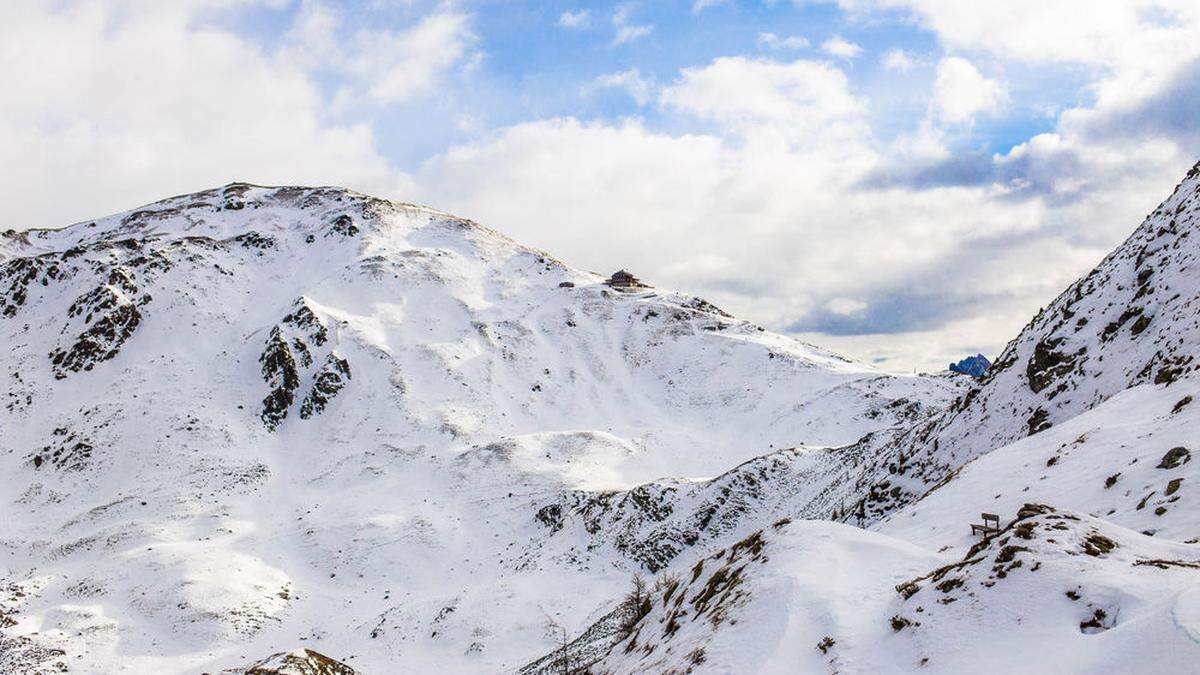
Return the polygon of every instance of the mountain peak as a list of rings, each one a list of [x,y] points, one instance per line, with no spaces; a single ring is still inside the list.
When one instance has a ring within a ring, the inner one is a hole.
[[[21,232],[9,231],[0,236],[0,254],[17,255],[65,249],[133,238],[163,240],[204,237],[221,240],[242,236],[252,238],[298,237],[310,244],[332,237],[342,239],[394,227],[409,229],[434,222],[466,230],[478,230],[496,238],[504,237],[473,222],[427,207],[382,199],[340,187],[263,186],[242,182],[234,182],[223,186],[170,197],[124,212],[59,228],[36,228]]]

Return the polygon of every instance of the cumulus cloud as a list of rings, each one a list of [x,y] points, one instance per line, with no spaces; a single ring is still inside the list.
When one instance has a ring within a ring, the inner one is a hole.
[[[940,120],[953,124],[971,123],[977,115],[997,112],[1007,99],[1006,87],[999,82],[987,78],[968,60],[958,57],[946,57],[938,63],[931,107]]]
[[[364,98],[383,104],[392,104],[420,97],[435,89],[444,75],[462,62],[475,38],[466,14],[450,10],[440,10],[423,17],[414,25],[397,30],[346,26],[341,16],[335,9],[314,0],[307,0],[291,32],[291,43],[284,57],[304,65],[308,70],[333,72],[345,78],[337,99],[340,106],[355,105]]]
[[[662,91],[661,100],[664,105],[742,131],[760,131],[767,127],[794,140],[821,132],[822,138],[805,138],[806,143],[832,144],[860,142],[866,135],[863,103],[851,92],[847,78],[841,70],[820,62],[800,60],[788,63],[767,59],[749,59],[742,57],[722,57],[704,67],[684,69],[676,82]]]
[[[822,50],[829,54],[840,58],[849,59],[853,59],[862,52],[862,48],[858,45],[848,41],[839,36],[834,36],[823,42],[821,46]]]
[[[843,316],[848,316],[860,313],[869,306],[867,303],[852,298],[838,297],[829,301],[825,306],[827,310],[835,314]]]
[[[981,51],[1026,62],[1071,62],[1106,66],[1118,61],[1137,61],[1150,57],[1152,67],[1157,66],[1162,53],[1179,47],[1193,53],[1184,43],[1194,42],[1196,25],[1200,18],[1200,6],[1190,0],[1127,0],[1120,2],[1095,2],[1085,4],[1036,0],[1014,0],[992,3],[969,3],[952,0],[838,0],[845,10],[860,13],[873,9],[906,9],[923,25],[933,31],[948,48],[961,51]]]
[[[565,28],[575,29],[582,28],[589,26],[591,22],[591,16],[588,10],[580,10],[576,11],[564,11],[560,16],[558,20],[558,25]]]
[[[1057,24],[1051,37],[1039,25],[1054,20],[1057,3],[998,3],[970,7],[946,0],[839,0],[857,13],[882,7],[907,13],[951,53],[937,65],[927,113],[909,132],[882,142],[870,126],[878,114],[847,76],[844,63],[862,50],[825,43],[826,61],[730,56],[691,65],[658,80],[624,64],[582,86],[585,91],[618,87],[641,105],[648,121],[545,117],[501,126],[446,101],[479,57],[472,16],[445,4],[386,27],[354,22],[333,3],[306,2],[287,36],[267,46],[208,19],[253,1],[169,3],[129,0],[117,12],[101,3],[69,0],[53,4],[9,3],[0,11],[0,74],[14,95],[0,101],[0,156],[9,189],[23,198],[0,203],[3,226],[59,223],[234,179],[289,183],[344,183],[373,193],[429,203],[488,223],[577,265],[605,272],[624,265],[658,285],[695,291],[742,316],[893,366],[938,366],[965,353],[994,353],[1044,302],[1108,251],[1169,189],[1200,151],[1193,104],[1200,93],[1200,45],[1194,11],[1184,4],[1131,0],[1136,13],[1097,4],[1094,15]],[[1061,64],[1091,78],[1085,103],[1058,113],[1052,128],[998,152],[953,146],[979,128],[970,121],[1013,111],[997,72],[1015,74],[1028,65]],[[398,142],[375,133],[414,127],[396,122],[399,111],[427,108],[469,137],[444,144],[408,174],[397,170],[377,149]],[[562,28],[612,28],[614,46],[646,37],[654,27],[634,20],[634,5],[621,5],[610,15],[569,12],[558,17]],[[800,49],[802,38],[763,34],[758,43],[769,50]],[[880,65],[900,71],[913,64],[912,55],[893,49]],[[387,110],[389,126],[372,125],[371,111]]]
[[[884,68],[896,71],[905,72],[914,68],[916,64],[912,57],[905,51],[901,49],[891,49],[883,55],[880,61]]]
[[[876,354],[855,341],[858,334],[926,335],[925,346],[903,354],[926,365],[941,364],[965,345],[971,348],[1014,332],[1027,317],[1030,299],[1051,297],[1081,264],[1056,233],[1042,237],[1048,209],[1040,200],[1007,201],[1004,189],[992,186],[861,189],[860,179],[886,159],[866,122],[867,110],[841,70],[827,63],[727,57],[685,71],[657,94],[662,110],[711,125],[712,132],[673,134],[655,131],[634,120],[611,124],[563,118],[510,126],[492,138],[454,148],[426,163],[414,177],[423,199],[480,218],[523,240],[558,253],[572,263],[601,271],[623,266],[662,286],[688,289],[775,328],[837,335],[859,353],[871,353],[893,364],[900,353]],[[1072,263],[1058,276],[1003,260],[1003,254],[1017,246]],[[958,332],[954,342],[930,338],[952,325]],[[990,302],[987,322],[973,321],[984,301]]]
[[[617,126],[565,119],[513,127],[491,141],[431,160],[416,179],[445,202],[472,213],[498,213],[495,222],[580,264],[601,269],[626,264],[662,285],[693,289],[747,317],[886,364],[937,367],[964,353],[995,353],[1037,309],[1117,244],[1194,160],[1179,144],[1198,132],[1189,102],[1200,91],[1195,42],[1184,46],[1170,23],[1147,29],[1162,45],[1142,36],[1130,39],[1158,69],[1153,77],[1117,49],[1088,44],[1085,27],[1059,22],[1072,47],[1048,46],[1036,30],[1005,43],[1004,32],[1047,21],[1033,2],[1034,20],[1002,7],[975,7],[995,21],[973,51],[970,12],[961,3],[883,2],[908,9],[948,47],[964,51],[938,62],[925,125],[883,146],[871,133],[864,105],[839,67],[815,62],[728,57],[687,69],[656,93],[661,111],[705,123],[703,134],[667,134],[631,121]],[[1007,85],[982,73],[975,63],[1067,58],[1107,65],[1096,72],[1095,103],[1062,113],[1055,128],[1001,153],[951,149],[945,126],[970,129],[972,120],[1008,111]],[[604,189],[581,193],[570,179],[548,189],[541,179],[551,167]],[[895,49],[881,58],[883,67],[901,71],[917,65],[911,54]],[[479,166],[480,190],[449,182],[465,166]],[[511,194],[536,194],[536,207],[517,208]],[[849,59],[860,51],[828,45],[827,52]],[[523,177],[494,186],[495,173]],[[1137,95],[1123,98],[1117,83],[1128,83]],[[539,213],[552,213],[553,224],[539,224]],[[767,36],[760,45],[780,44]]]
[[[791,50],[807,48],[810,43],[806,38],[799,36],[781,36],[771,32],[760,32],[757,40],[759,44],[771,49],[782,50]]]
[[[54,225],[123,209],[154,199],[241,179],[287,183],[348,183],[388,193],[397,187],[397,176],[377,150],[374,134],[367,124],[330,122],[322,93],[302,65],[272,55],[232,33],[197,23],[195,13],[179,3],[126,4],[121,10],[98,3],[64,2],[60,3],[8,3],[0,13],[0,75],[11,90],[22,93],[0,101],[0,166],[21,168],[4,172],[7,189],[22,198],[3,200],[0,220],[8,226]]]
[[[626,3],[617,7],[612,16],[612,21],[615,31],[611,46],[618,46],[636,41],[650,35],[655,27],[651,24],[636,24],[632,22],[632,15],[635,8],[634,4]]]
[[[585,88],[585,92],[590,92],[602,89],[614,88],[623,90],[640,105],[645,105],[649,102],[655,86],[652,81],[642,76],[638,69],[634,68],[625,71],[603,75],[597,78]]]
[[[1039,69],[1067,68],[1090,74],[1087,102],[1058,112],[1054,129],[1017,144],[1010,151],[990,157],[941,149],[903,165],[897,162],[875,177],[890,174],[882,183],[920,187],[982,185],[1003,185],[1009,199],[1042,198],[1085,222],[1090,217],[1094,224],[1076,231],[1090,233],[1088,241],[1114,244],[1147,205],[1155,203],[1200,154],[1200,125],[1195,122],[1195,101],[1200,89],[1200,5],[1184,0],[1141,0],[1089,4],[1085,12],[1070,4],[1021,0],[1003,3],[968,4],[938,0],[838,0],[845,9],[859,13],[881,8],[905,10],[950,50]],[[999,94],[960,64],[958,78],[976,93],[959,98],[948,93],[939,109],[951,118],[963,118],[972,107],[993,108]],[[1106,207],[1087,214],[1081,201]]]

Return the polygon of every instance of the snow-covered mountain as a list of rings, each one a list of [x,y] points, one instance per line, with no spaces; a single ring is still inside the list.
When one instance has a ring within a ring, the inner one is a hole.
[[[1200,466],[1191,463],[1200,426],[1196,356],[1200,346],[1200,243],[1200,170],[1199,164],[1127,241],[1038,315],[1007,348],[990,372],[943,411],[915,424],[877,431],[844,448],[778,451],[743,464],[703,487],[667,494],[650,508],[629,499],[606,526],[650,551],[684,538],[710,545],[706,553],[676,545],[679,561],[661,574],[642,609],[613,601],[622,619],[620,630],[600,630],[603,620],[531,666],[529,672],[547,672],[565,662],[589,664],[594,672],[687,671],[833,672],[984,671],[1093,672],[1188,672],[1200,654],[1200,513],[1189,503]],[[999,530],[976,532],[983,512],[1000,516]],[[866,531],[799,518],[840,520],[869,527]]]
[[[1167,385],[1200,369],[1200,205],[1200,167],[1199,163],[1122,245],[1040,312],[1007,347],[983,378],[982,385],[965,393],[948,411],[883,444],[870,443],[858,452],[866,460],[857,487],[867,487],[855,514],[859,522],[870,522],[900,505],[909,503],[964,465],[988,451],[1041,432],[1093,408],[1127,388],[1142,384]]]
[[[836,523],[782,520],[701,558],[648,589],[643,610],[606,635],[594,629],[525,672],[556,673],[565,660],[573,669],[584,663],[596,673],[674,672],[865,673],[942,672],[1190,672],[1200,651],[1200,588],[1196,546],[1150,538],[1090,516],[1031,502],[1023,506],[1003,529],[957,556],[946,556],[893,537]],[[587,648],[598,645],[598,660]]]
[[[699,298],[649,287],[617,288],[472,222],[432,210],[331,188],[230,186],[174,198],[94,222],[0,236],[0,344],[7,387],[0,415],[0,575],[0,670],[111,672],[593,672],[903,672],[922,670],[1182,671],[1200,657],[1200,513],[1189,505],[1197,476],[1200,320],[1199,165],[1121,247],[1031,321],[983,378],[890,375],[738,320]],[[982,512],[1000,516],[996,531],[972,532]]]
[[[956,363],[949,364],[948,371],[969,375],[976,378],[981,377],[990,368],[991,364],[989,360],[981,354],[977,354],[974,356],[969,356],[962,359]]]
[[[892,376],[738,320],[699,298],[650,288],[622,290],[474,223],[439,212],[331,188],[268,188],[236,183],[61,229],[5,233],[0,239],[0,337],[6,393],[0,413],[0,499],[4,634],[0,670],[65,666],[90,672],[192,672],[235,667],[305,647],[371,673],[390,669],[486,672],[516,668],[545,650],[547,617],[577,629],[646,561],[611,544],[590,553],[549,534],[547,505],[582,494],[603,495],[667,477],[679,489],[708,485],[709,477],[782,446],[842,446],[869,432],[923,419],[952,399],[960,385],[946,378]]]

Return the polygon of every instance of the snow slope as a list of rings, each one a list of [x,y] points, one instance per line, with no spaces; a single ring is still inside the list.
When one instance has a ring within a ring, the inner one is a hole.
[[[527,672],[547,672],[567,657],[601,672],[965,672],[1187,672],[1197,656],[1197,586],[1200,582],[1200,514],[1189,502],[1195,485],[1200,383],[1195,366],[1200,337],[1200,267],[1199,164],[1123,245],[1038,315],[1007,348],[990,372],[939,413],[909,425],[880,429],[843,448],[787,448],[749,460],[713,480],[685,484],[659,481],[614,494],[575,493],[550,506],[550,530],[569,532],[572,523],[588,532],[579,548],[611,546],[640,555],[647,569],[658,572],[653,608],[629,631],[615,630],[609,613],[569,645],[529,664]],[[999,514],[1004,528],[983,538],[969,528],[984,512]],[[608,609],[626,619],[640,615],[614,597]],[[868,532],[847,528],[798,518],[837,520],[868,526]]]
[[[770,517],[827,518],[868,526],[921,498],[974,459],[1078,417],[1131,387],[1148,386],[1158,392],[1179,380],[1194,378],[1200,339],[1200,164],[1120,247],[1031,321],[978,383],[973,382],[947,409],[912,424],[879,429],[844,447],[783,449],[749,460],[708,483],[656,481],[621,494],[575,492],[544,506],[553,535],[564,515],[583,521],[589,534],[580,549],[614,545],[656,570],[693,544],[716,545],[724,536],[744,536]],[[1128,430],[1113,430],[1104,465],[1107,475],[1120,471],[1126,447],[1140,447]],[[1029,483],[1029,461],[1023,460],[986,494],[1009,493],[1008,513],[1022,503],[1010,482]],[[1173,405],[1184,394],[1146,393],[1141,400],[1159,409]],[[1072,426],[1078,433],[1066,440],[1058,433],[1012,450],[1055,443],[1049,454],[1087,430]],[[1173,427],[1156,418],[1143,420],[1142,434]],[[1100,418],[1123,413],[1122,404],[1113,404]],[[1079,502],[1077,507],[1091,512],[1102,500]],[[1138,528],[1158,527],[1141,521]],[[1144,405],[1137,414],[1150,414]]]
[[[892,537],[835,523],[815,521],[780,521],[671,574],[661,576],[650,592],[645,613],[611,637],[592,632],[524,671],[531,674],[556,672],[563,662],[598,673],[670,672],[853,673],[1070,672],[1189,672],[1200,654],[1200,585],[1200,546],[1160,541],[1098,519],[1029,503],[1000,531],[985,538],[959,558],[945,557]],[[599,659],[588,648],[587,639],[604,644]]]
[[[1195,353],[1200,341],[1199,164],[1123,245],[1030,322],[983,379],[889,375],[740,321],[698,298],[648,287],[623,291],[468,220],[333,188],[265,188],[240,184],[178,197],[94,222],[0,236],[0,342],[6,386],[0,418],[0,641],[0,670],[111,672],[558,672],[564,663],[601,672],[1186,671],[1200,655],[1200,512],[1193,508],[1200,389]],[[1002,528],[981,538],[968,528],[983,511],[1000,514]],[[654,580],[634,603],[621,600],[635,572]]]
[[[586,552],[547,536],[541,508],[581,491],[618,491],[663,477],[696,484],[777,447],[843,445],[868,432],[924,418],[947,403],[958,386],[946,378],[891,376],[738,320],[698,298],[651,288],[626,293],[474,223],[425,208],[389,202],[334,188],[266,188],[234,183],[58,230],[37,230],[0,236],[0,350],[6,387],[0,413],[0,576],[3,580],[0,670],[66,665],[82,672],[215,672],[306,647],[367,672],[409,671],[490,672],[517,667],[547,650],[549,617],[573,630],[589,623],[642,561],[610,545]]]
[[[1045,431],[1095,407],[1124,390],[1140,384],[1166,385],[1195,374],[1200,364],[1200,169],[1197,163],[1166,201],[1158,206],[1120,247],[1039,313],[1006,348],[977,386],[968,390],[944,412],[901,432],[873,434],[843,451],[842,464],[850,468],[838,476],[830,476],[831,494],[857,499],[837,517],[866,525],[917,499],[971,460],[1022,438]],[[835,504],[828,500],[812,507],[832,512]]]
[[[1037,435],[1028,437],[986,454],[963,467],[955,477],[914,504],[895,513],[872,528],[935,549],[948,545],[965,548],[974,542],[962,518],[984,512],[1012,515],[1027,501],[1046,503],[1093,515],[1134,530],[1178,541],[1200,542],[1200,519],[1194,501],[1200,486],[1200,462],[1194,462],[1200,424],[1200,381],[1190,377],[1168,386],[1140,385],[1120,393],[1096,408]]]

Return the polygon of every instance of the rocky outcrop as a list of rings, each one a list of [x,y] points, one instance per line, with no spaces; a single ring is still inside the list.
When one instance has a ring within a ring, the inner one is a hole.
[[[948,368],[952,372],[968,375],[977,378],[982,377],[991,366],[990,361],[980,353],[976,355],[964,358],[956,363],[951,363]]]
[[[56,379],[63,379],[72,373],[91,370],[98,364],[116,357],[122,347],[132,336],[143,320],[141,308],[152,300],[148,294],[141,293],[130,270],[122,266],[114,266],[109,269],[105,282],[77,298],[68,309],[68,318],[82,321],[82,329],[70,344],[56,349],[49,354]]]
[[[225,675],[355,675],[356,670],[341,662],[309,649],[298,649],[293,651],[277,653],[243,668],[223,671]]]
[[[535,518],[544,528],[544,536],[548,539],[565,530],[570,538],[577,540],[580,526],[590,539],[581,543],[574,557],[583,560],[587,551],[607,545],[652,574],[670,565],[683,552],[744,529],[748,523],[784,516],[823,519],[847,501],[838,499],[828,489],[842,468],[837,452],[786,449],[746,462],[713,479],[699,482],[667,481],[648,483],[623,492],[570,492],[536,510]],[[569,521],[579,527],[566,528]]]
[[[272,330],[260,359],[262,377],[270,389],[263,401],[260,416],[268,429],[273,430],[283,421],[295,399],[295,391],[300,385],[296,359],[288,342],[283,337],[282,332],[278,326]]]
[[[330,353],[327,357],[325,363],[314,379],[311,391],[302,403],[300,411],[300,419],[307,419],[322,412],[331,400],[347,383],[351,376],[349,363],[343,358],[334,353]]]
[[[332,399],[345,387],[351,377],[350,365],[347,359],[331,350],[327,351],[319,367],[314,368],[321,352],[327,350],[330,337],[328,327],[304,298],[299,298],[291,310],[271,331],[259,360],[263,378],[270,390],[263,399],[260,417],[268,430],[275,430],[286,418],[296,399],[303,380],[312,381],[309,390],[300,404],[299,415],[301,419],[308,419],[321,413]]]
[[[61,471],[80,471],[87,467],[90,462],[95,444],[88,438],[65,427],[58,427],[53,430],[50,442],[29,455],[29,461],[35,469],[52,468]]]
[[[52,281],[57,280],[63,276],[64,272],[56,255],[50,254],[36,257],[17,258],[0,265],[0,316],[13,317],[24,305],[28,297],[30,286],[36,284],[46,286]]]

